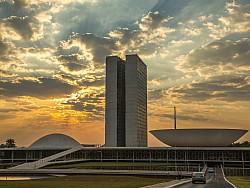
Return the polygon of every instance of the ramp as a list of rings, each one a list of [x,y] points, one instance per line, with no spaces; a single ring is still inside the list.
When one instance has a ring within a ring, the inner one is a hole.
[[[82,149],[84,147],[80,146],[79,147],[75,147],[65,151],[58,153],[42,159],[39,159],[38,161],[26,163],[9,168],[10,169],[16,170],[18,169],[29,170],[34,169],[38,169],[47,165],[51,163],[49,162],[52,161],[69,154]]]

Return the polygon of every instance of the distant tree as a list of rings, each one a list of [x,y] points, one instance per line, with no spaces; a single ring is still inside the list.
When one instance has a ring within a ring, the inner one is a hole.
[[[16,147],[16,144],[14,139],[7,139],[6,142],[5,147],[8,148]]]
[[[242,141],[242,146],[245,147],[250,147],[250,142],[246,141],[244,141],[243,143]]]

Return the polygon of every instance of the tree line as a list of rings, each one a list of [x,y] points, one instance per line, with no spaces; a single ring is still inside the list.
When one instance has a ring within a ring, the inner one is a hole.
[[[10,138],[11,139],[7,139],[5,143],[6,144],[2,144],[1,143],[0,148],[11,148],[15,147],[13,148],[17,147],[16,144],[15,140]]]

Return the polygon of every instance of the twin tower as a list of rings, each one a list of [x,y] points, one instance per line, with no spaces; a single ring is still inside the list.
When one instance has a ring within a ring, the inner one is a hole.
[[[106,56],[106,92],[105,127],[105,147],[147,147],[147,67],[137,54],[132,55],[126,55],[126,59],[125,61],[120,58],[116,56]]]

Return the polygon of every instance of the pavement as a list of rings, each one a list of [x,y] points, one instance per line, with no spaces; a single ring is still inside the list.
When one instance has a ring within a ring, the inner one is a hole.
[[[68,174],[66,175],[75,174],[82,175],[86,174],[90,175],[91,174],[110,175],[140,175],[159,176],[157,175],[164,176],[175,176],[179,173],[178,172],[172,171],[158,171],[130,170],[105,170],[81,169],[0,169],[0,174]],[[182,172],[183,177],[184,176],[191,177],[192,172]]]
[[[216,168],[215,171],[215,173],[207,173],[206,177],[207,181],[207,183],[205,184],[200,183],[194,184],[193,185],[190,178],[188,183],[187,181],[188,181],[187,179],[179,180],[163,183],[153,185],[144,187],[142,188],[170,188],[174,187],[179,188],[233,188],[233,186],[231,185],[224,179],[222,171],[220,168]],[[174,186],[177,184],[181,184],[182,185]]]
[[[179,180],[175,180],[167,182],[157,184],[141,187],[144,188],[168,188],[175,187],[175,185],[180,184],[184,184],[188,182],[191,182],[191,179],[183,179]]]

